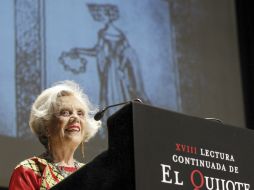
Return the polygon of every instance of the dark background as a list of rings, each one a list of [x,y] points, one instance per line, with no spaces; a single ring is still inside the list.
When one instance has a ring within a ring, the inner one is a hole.
[[[254,129],[254,97],[254,88],[253,84],[254,80],[254,40],[254,36],[253,10],[254,6],[248,1],[239,0],[235,0],[236,6],[237,19],[238,29],[238,35],[239,45],[240,59],[242,75],[242,79],[244,100],[246,123],[247,128]]]

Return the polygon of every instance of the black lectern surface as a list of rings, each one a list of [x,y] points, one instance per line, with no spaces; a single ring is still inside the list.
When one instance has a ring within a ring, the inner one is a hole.
[[[108,120],[109,142],[109,149],[97,157],[91,162],[70,176],[51,189],[63,189],[106,190],[110,189],[137,190],[167,190],[171,189],[194,190],[246,190],[253,189],[254,177],[252,173],[254,166],[254,135],[253,131],[224,125],[219,123],[189,116],[137,103],[133,103],[124,107],[113,115]]]

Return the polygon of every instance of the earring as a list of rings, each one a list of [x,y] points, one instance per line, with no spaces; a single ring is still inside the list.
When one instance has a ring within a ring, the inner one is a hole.
[[[85,156],[85,152],[84,154],[85,149],[84,145],[84,141],[82,141],[81,144],[81,153],[84,160]]]

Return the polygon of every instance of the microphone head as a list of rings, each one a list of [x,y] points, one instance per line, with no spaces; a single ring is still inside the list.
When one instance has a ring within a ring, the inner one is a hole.
[[[98,121],[102,118],[104,114],[104,110],[99,112],[98,112],[94,115],[94,119],[97,121]]]

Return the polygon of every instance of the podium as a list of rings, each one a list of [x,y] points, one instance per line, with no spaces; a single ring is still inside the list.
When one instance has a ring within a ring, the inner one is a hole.
[[[125,106],[110,117],[107,122],[109,143],[108,150],[97,156],[94,160],[87,164],[52,188],[52,190],[62,189],[63,190],[72,189],[79,190],[112,190],[116,189],[127,190],[173,190],[177,189],[186,190],[204,190],[208,189],[217,190],[246,190],[254,188],[254,177],[253,173],[254,163],[254,132],[250,130],[226,125],[220,123],[165,110],[134,102]]]

